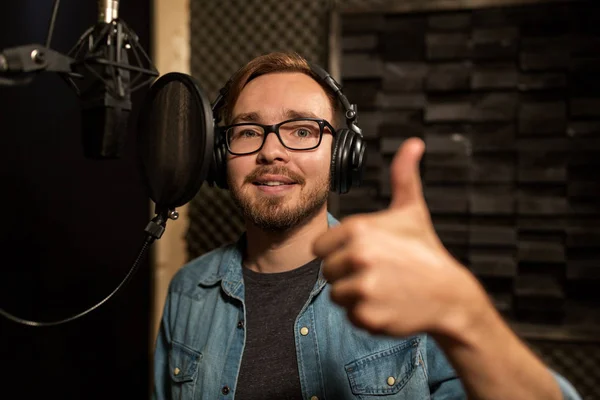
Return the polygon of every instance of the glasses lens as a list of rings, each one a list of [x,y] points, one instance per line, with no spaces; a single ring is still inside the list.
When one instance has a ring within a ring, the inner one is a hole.
[[[320,140],[321,130],[319,123],[315,121],[305,120],[299,120],[297,121],[292,121],[282,124],[279,129],[280,137],[286,147],[297,150],[301,150],[313,148],[318,145]]]
[[[287,147],[294,150],[303,150],[318,147],[321,136],[321,128],[318,122],[309,120],[296,120],[287,122],[281,125],[279,129],[279,135],[283,144]],[[226,136],[228,142],[229,148],[232,153],[239,154],[253,153],[259,149],[263,143],[265,134],[264,129],[260,126],[252,124],[241,124],[227,129]]]
[[[264,133],[263,127],[249,124],[247,125],[240,125],[229,128],[226,132],[227,141],[231,152],[240,154],[256,152],[262,144]]]

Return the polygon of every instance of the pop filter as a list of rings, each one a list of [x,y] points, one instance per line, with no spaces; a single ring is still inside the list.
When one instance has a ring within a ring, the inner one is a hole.
[[[138,117],[137,150],[143,178],[150,198],[156,205],[156,213],[174,210],[190,201],[197,193],[208,175],[213,156],[214,134],[214,121],[210,102],[194,78],[186,74],[172,72],[164,75],[156,80],[151,86],[144,100]]]
[[[19,323],[31,326],[52,326],[62,324],[80,318],[104,304],[130,280],[140,266],[140,262],[151,244],[162,236],[168,219],[177,219],[176,207],[184,205],[193,198],[208,175],[213,158],[214,130],[214,120],[210,102],[192,77],[181,73],[168,73],[156,80],[149,90],[141,107],[138,119],[137,145],[138,159],[149,197],[156,203],[156,215],[145,228],[146,236],[138,255],[128,273],[117,287],[101,301],[84,311],[64,319],[53,321],[32,321],[17,317],[0,308],[0,315]]]

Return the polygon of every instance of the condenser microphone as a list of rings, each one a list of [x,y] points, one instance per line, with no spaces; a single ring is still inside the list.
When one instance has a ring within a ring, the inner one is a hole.
[[[84,156],[90,159],[116,159],[121,157],[129,131],[128,126],[129,118],[132,107],[131,93],[150,82],[159,74],[140,44],[136,35],[119,16],[119,0],[98,0],[98,21],[84,33],[68,54],[73,60],[72,71],[82,77],[76,81],[70,76],[66,78],[76,90],[81,101],[81,134]]]
[[[88,81],[80,92],[81,108],[81,131],[84,156],[91,159],[112,159],[121,157],[127,135],[128,121],[132,106],[130,90],[130,74],[128,70],[109,65],[98,64],[86,66],[88,70],[84,76]],[[112,28],[112,22],[118,18],[118,0],[100,0],[98,4],[99,8],[99,18],[89,39],[91,43],[97,42],[97,47],[89,50],[93,51],[95,57],[114,63],[128,64],[128,57],[124,35],[117,30],[121,28],[117,24]]]
[[[118,10],[119,2],[115,0],[98,0],[98,21],[91,29],[85,38],[73,52],[75,71],[81,73],[83,79],[78,83],[79,95],[81,102],[81,135],[84,157],[91,159],[116,159],[121,157],[128,131],[128,121],[132,107],[131,96],[131,74],[129,69],[120,66],[130,66],[128,52],[132,47],[130,42],[137,39],[125,31],[123,23],[118,20]]]
[[[81,101],[82,142],[85,157],[93,159],[110,159],[119,158],[123,151],[128,131],[128,121],[132,106],[131,93],[153,81],[159,74],[141,45],[136,34],[118,16],[119,0],[98,0],[98,21],[84,33],[66,56],[50,48],[50,44],[60,1],[54,0],[54,5],[45,46],[37,43],[0,50],[0,86],[10,86],[28,84],[40,73],[46,71],[55,72],[74,88]]]

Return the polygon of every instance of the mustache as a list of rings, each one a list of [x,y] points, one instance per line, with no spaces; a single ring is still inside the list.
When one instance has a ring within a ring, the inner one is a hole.
[[[283,166],[263,166],[255,169],[244,179],[244,183],[252,183],[259,179],[263,175],[268,174],[277,175],[281,175],[291,179],[295,182],[302,185],[305,183],[305,179],[300,175],[288,169]]]

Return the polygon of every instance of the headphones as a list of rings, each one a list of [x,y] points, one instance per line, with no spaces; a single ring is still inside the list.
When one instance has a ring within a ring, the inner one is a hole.
[[[362,180],[365,163],[365,151],[366,145],[360,128],[356,125],[357,115],[357,104],[351,104],[341,90],[341,85],[332,78],[329,73],[319,66],[308,62],[309,66],[312,72],[320,78],[322,82],[334,92],[344,108],[347,127],[335,131],[335,140],[333,145],[330,172],[331,181],[330,190],[340,194],[346,193],[354,186],[360,186]],[[233,78],[230,78],[226,85],[219,91],[219,95],[213,103],[212,108],[215,130],[213,158],[207,180],[209,185],[228,190],[226,165],[227,161],[227,153],[226,138],[222,135],[218,134],[217,125],[220,119],[220,111],[225,101],[226,96]]]

